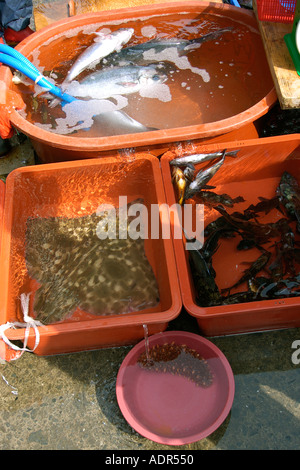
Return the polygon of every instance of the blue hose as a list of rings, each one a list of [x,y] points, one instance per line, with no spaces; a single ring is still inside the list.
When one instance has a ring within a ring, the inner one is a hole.
[[[19,71],[25,75],[39,85],[47,90],[52,94],[59,98],[63,101],[69,103],[77,99],[66,93],[63,93],[60,89],[46,79],[32,63],[24,56],[21,53],[9,46],[4,44],[0,44],[0,62],[1,62]]]
[[[238,1],[236,0],[230,0],[230,3],[235,6],[237,7],[241,7]]]

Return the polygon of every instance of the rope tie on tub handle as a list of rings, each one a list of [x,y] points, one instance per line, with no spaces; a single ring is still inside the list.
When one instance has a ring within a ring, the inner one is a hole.
[[[20,297],[21,304],[24,322],[8,322],[5,324],[0,325],[0,334],[3,341],[11,348],[22,353],[26,351],[29,352],[33,352],[36,348],[40,341],[40,334],[37,326],[44,326],[42,323],[36,320],[29,316],[29,302],[30,294],[26,294],[22,293]],[[10,342],[8,338],[6,337],[5,332],[7,329],[11,328],[15,329],[17,327],[24,328],[25,326],[25,331],[23,347],[20,347]],[[30,328],[33,328],[35,332],[35,344],[32,350],[27,347],[28,338],[29,336]]]

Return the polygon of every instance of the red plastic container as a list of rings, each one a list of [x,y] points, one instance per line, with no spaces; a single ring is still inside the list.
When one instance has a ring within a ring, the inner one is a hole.
[[[152,204],[165,204],[165,198],[161,173],[158,159],[150,154],[132,154],[130,160],[119,157],[105,157],[98,159],[42,165],[20,168],[10,173],[6,181],[6,186],[3,224],[2,253],[0,267],[0,324],[17,321],[23,321],[20,303],[20,295],[31,291],[33,283],[28,274],[25,262],[25,242],[26,224],[28,217],[77,217],[93,213],[101,203],[109,203],[117,207],[119,196],[127,196],[129,202],[141,196],[147,208]],[[77,315],[79,319],[71,319],[39,327],[40,343],[34,352],[39,355],[55,354],[135,343],[144,337],[143,324],[147,324],[149,334],[160,332],[166,328],[169,321],[177,316],[181,310],[182,306],[173,247],[172,239],[153,239],[147,238],[144,242],[145,253],[155,275],[160,295],[159,303],[155,307],[120,315],[96,316],[80,311]],[[10,339],[24,339],[24,328],[6,330],[6,336]],[[28,345],[32,349],[35,343],[35,333],[31,328]],[[159,224],[168,223],[167,214],[160,214]],[[29,316],[36,316],[30,309]]]
[[[291,23],[293,22],[296,5],[296,0],[256,0],[257,4],[257,11],[259,20],[264,21],[284,23]]]
[[[259,196],[269,198],[274,196],[274,192],[281,176],[284,171],[290,171],[299,181],[300,169],[300,134],[258,139],[246,142],[199,146],[188,153],[207,153],[223,149],[234,150],[239,149],[238,157],[234,158],[227,158],[225,162],[209,183],[216,186],[215,192],[219,194],[226,193],[233,197],[243,196],[247,202],[236,204],[229,212],[236,210],[243,211],[250,203],[257,204]],[[196,318],[201,331],[204,335],[209,336],[293,327],[300,327],[300,299],[296,297],[274,300],[268,300],[256,301],[231,305],[223,305],[204,308],[197,305],[194,285],[188,261],[188,252],[185,248],[182,239],[174,238],[174,246],[183,304],[186,311]],[[221,241],[220,246],[213,258],[213,266],[216,272],[216,281],[219,288],[228,288],[241,277],[241,274],[248,266],[241,263],[245,262],[253,262],[259,255],[255,253],[233,250],[237,243],[236,238]],[[177,202],[171,178],[169,161],[179,155],[168,151],[161,159],[161,164],[167,200],[169,206]],[[204,226],[221,215],[212,209],[204,209]],[[238,290],[245,290],[245,283]],[[284,216],[278,211],[277,218]]]

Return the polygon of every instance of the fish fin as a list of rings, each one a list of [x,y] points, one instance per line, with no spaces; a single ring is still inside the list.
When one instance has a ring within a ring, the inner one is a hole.
[[[129,81],[127,82],[117,82],[117,85],[123,86],[125,88],[130,88],[136,86],[136,82],[131,81],[131,82]]]
[[[227,27],[216,31],[210,32],[198,38],[192,39],[190,42],[190,44],[195,44],[199,43],[200,44],[207,41],[210,41],[218,39],[220,36],[227,32],[230,32],[234,29],[231,27]]]
[[[245,202],[245,199],[241,196],[239,196],[233,199],[233,203],[236,203]]]
[[[253,263],[253,261],[249,262],[251,261],[241,261],[240,264],[247,265],[252,265]]]
[[[110,36],[110,34],[98,32],[96,32],[96,37],[94,38],[94,42],[100,42],[105,38],[109,38]]]

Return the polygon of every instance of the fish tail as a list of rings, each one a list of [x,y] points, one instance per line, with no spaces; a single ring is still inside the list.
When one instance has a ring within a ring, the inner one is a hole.
[[[230,157],[234,158],[238,156],[237,155],[239,151],[239,148],[238,150],[232,151],[227,152],[225,155],[226,157]]]

